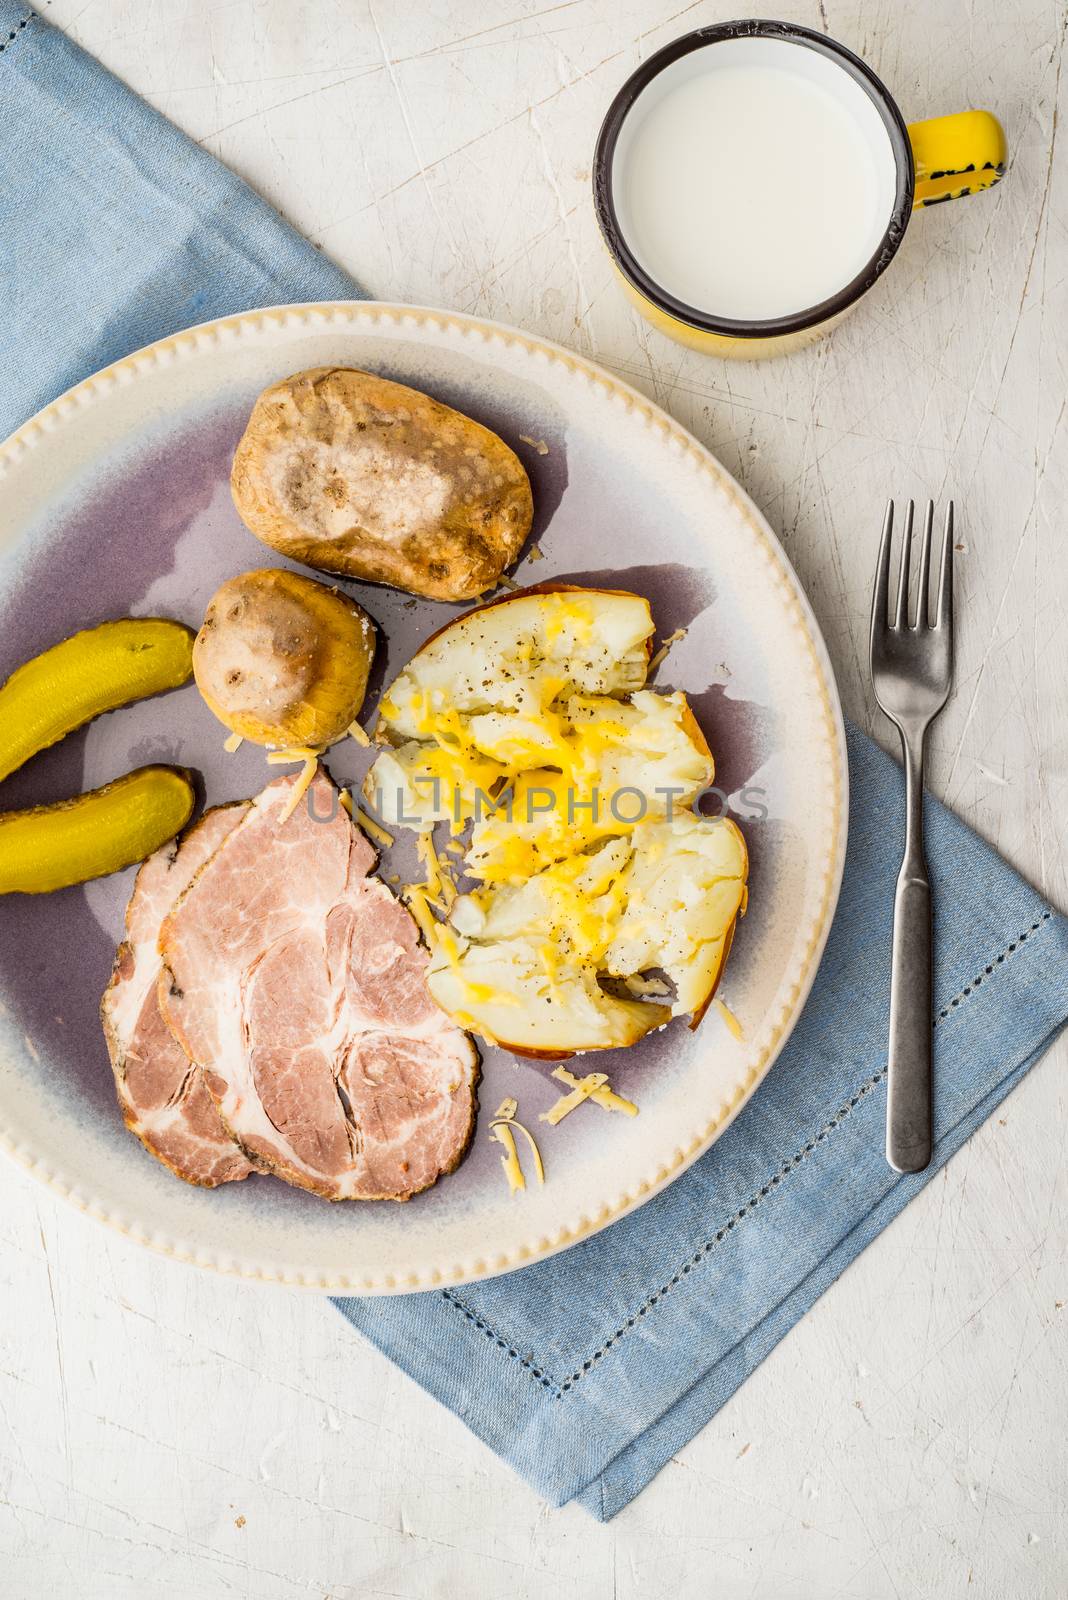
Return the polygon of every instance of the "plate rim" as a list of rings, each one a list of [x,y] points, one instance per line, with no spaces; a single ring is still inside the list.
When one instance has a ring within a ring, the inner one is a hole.
[[[782,545],[759,508],[713,453],[667,412],[597,362],[552,341],[505,323],[438,308],[372,300],[290,302],[236,313],[180,329],[131,352],[78,382],[30,417],[0,444],[0,480],[59,424],[149,368],[195,353],[207,343],[292,323],[399,325],[490,342],[496,338],[558,364],[620,401],[711,477],[756,535],[788,601],[815,668],[831,766],[831,845],[822,864],[820,902],[804,952],[794,958],[789,991],[758,1060],[750,1062],[727,1103],[650,1177],[642,1177],[592,1215],[562,1224],[553,1238],[518,1241],[504,1255],[420,1271],[359,1275],[358,1270],[302,1272],[283,1264],[241,1258],[173,1235],[122,1215],[33,1149],[10,1127],[0,1106],[0,1148],[21,1168],[81,1212],[156,1254],[226,1276],[322,1293],[387,1295],[451,1287],[500,1275],[559,1253],[634,1211],[680,1176],[725,1132],[768,1075],[796,1025],[812,987],[836,909],[844,868],[848,829],[848,767],[842,706],[826,643],[807,596]]]

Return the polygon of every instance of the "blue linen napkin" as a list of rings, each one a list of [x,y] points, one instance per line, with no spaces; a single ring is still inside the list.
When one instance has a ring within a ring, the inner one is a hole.
[[[80,379],[156,339],[203,321],[284,301],[363,298],[349,277],[330,263],[231,172],[148,106],[25,4],[0,0],[0,95],[3,159],[0,169],[0,267],[5,303],[0,345],[3,353],[0,438]]]
[[[954,815],[929,797],[926,816],[937,917],[935,992],[936,1155],[926,1173],[902,1178],[883,1159],[891,911],[905,818],[900,767],[860,732],[849,728],[850,836],[839,907],[810,999],[788,1044],[754,1099],[711,1150],[662,1194],[592,1239],[550,1260],[497,1279],[435,1294],[338,1302],[348,1318],[556,1505],[574,1497],[603,1521],[618,1512],[712,1416],[820,1295],[961,1146],[1051,1043],[1068,1018],[1068,924]]]
[[[931,800],[926,813],[938,916],[935,986],[936,1153],[926,1174],[900,1178],[882,1160],[891,904],[901,838],[903,791],[898,767],[859,732],[850,729],[850,842],[840,905],[811,998],[783,1055],[750,1105],[712,1150],[659,1197],[594,1238],[546,1262],[485,1283],[406,1297],[338,1301],[348,1319],[554,1503],[575,1498],[602,1521],[618,1512],[713,1415],[828,1286],[978,1127],[1055,1038],[1068,1017],[1068,924],[953,815]],[[2,243],[8,310],[1,333],[6,378],[0,432],[15,425],[88,372],[186,324],[257,305],[359,295],[356,288],[248,189],[22,4],[0,0],[0,91],[8,184]]]

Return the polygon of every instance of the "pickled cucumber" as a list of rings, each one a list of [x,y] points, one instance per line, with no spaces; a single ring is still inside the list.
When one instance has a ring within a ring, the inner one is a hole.
[[[167,766],[144,766],[102,787],[59,803],[0,815],[0,893],[45,893],[114,872],[144,859],[179,832],[190,817],[194,803],[193,785],[186,770]]]
[[[0,781],[35,755],[101,713],[183,684],[191,677],[193,632],[172,620],[148,618],[111,621],[78,633],[17,668],[0,688]]]

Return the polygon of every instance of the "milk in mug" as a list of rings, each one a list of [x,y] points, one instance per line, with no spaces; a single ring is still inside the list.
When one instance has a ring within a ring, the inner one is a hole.
[[[896,169],[890,137],[873,101],[852,78],[820,54],[784,41],[740,38],[689,53],[668,66],[640,93],[621,131],[613,161],[613,186],[620,229],[640,267],[670,296],[699,312],[741,322],[773,320],[818,306],[847,287],[878,251],[894,206]]]

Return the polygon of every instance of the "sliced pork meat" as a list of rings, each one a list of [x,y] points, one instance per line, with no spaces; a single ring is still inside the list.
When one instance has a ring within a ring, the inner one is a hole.
[[[118,952],[112,979],[102,999],[101,1013],[120,1104],[126,1124],[152,1154],[186,1182],[209,1187],[244,1178],[253,1168],[230,1136],[207,1089],[200,1066],[191,1061],[172,1034],[160,1011],[158,994],[161,965],[158,946],[160,925],[196,874],[243,819],[246,805],[211,810],[176,844],[168,844],[148,859],[139,871],[126,915],[126,937]]]
[[[190,1059],[202,1063],[206,1083],[228,1129],[257,1166],[330,1199],[407,1199],[459,1165],[474,1129],[478,1060],[471,1040],[431,1001],[423,979],[428,959],[411,916],[380,880],[368,877],[376,853],[341,808],[333,784],[320,768],[306,798],[287,816],[294,778],[283,778],[264,789],[164,922],[159,941],[164,967],[160,983],[160,1008]]]

